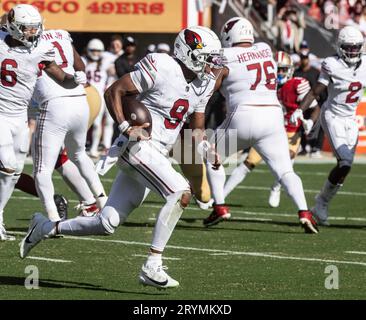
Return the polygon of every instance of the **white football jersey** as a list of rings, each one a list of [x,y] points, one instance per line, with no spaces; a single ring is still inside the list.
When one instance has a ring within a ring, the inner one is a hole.
[[[361,62],[354,66],[350,66],[344,62],[344,60],[337,56],[332,56],[327,58],[323,61],[320,75],[318,81],[328,87],[328,98],[321,108],[324,109],[330,110],[336,115],[344,117],[351,117],[355,115],[356,109],[363,94],[363,90],[366,86],[366,56],[362,55]]]
[[[187,83],[180,66],[174,58],[164,53],[152,53],[145,57],[136,64],[136,71],[130,73],[133,82],[140,93],[139,99],[149,110],[152,117],[152,138],[153,142],[158,142],[168,149],[174,144],[184,123],[189,115],[195,112],[203,113],[207,103],[213,92],[215,84],[214,80],[201,81],[197,77],[194,81]]]
[[[38,45],[32,51],[23,46],[19,47],[10,48],[5,41],[5,37],[10,36],[8,33],[0,31],[0,62],[1,66],[0,93],[0,114],[4,115],[15,116],[27,114],[27,109],[33,94],[40,68],[41,62],[50,62],[55,60],[55,53],[52,45],[40,41]]]
[[[72,75],[75,73],[74,64],[74,56],[71,36],[66,30],[48,30],[43,33],[40,40],[54,46],[55,52],[55,61],[63,70],[65,72]],[[36,87],[33,98],[40,105],[47,101],[54,98],[68,96],[76,96],[85,95],[84,87],[80,85],[72,89],[65,89],[48,76],[46,72],[41,72],[41,73],[37,81]]]
[[[221,90],[226,99],[229,113],[233,112],[238,106],[243,106],[248,105],[252,106],[259,105],[271,105],[280,106],[277,96],[276,88],[277,70],[277,66],[274,60],[271,48],[265,43],[255,43],[252,47],[245,48],[241,47],[224,48],[224,56],[228,59],[227,67],[229,71],[228,77],[224,79]]]
[[[108,77],[109,79],[108,71],[114,64],[114,59],[109,56],[103,54],[100,61],[94,61],[90,60],[85,57],[82,57],[85,65],[85,71],[87,78],[88,82],[96,88],[102,97],[103,96],[108,84]]]

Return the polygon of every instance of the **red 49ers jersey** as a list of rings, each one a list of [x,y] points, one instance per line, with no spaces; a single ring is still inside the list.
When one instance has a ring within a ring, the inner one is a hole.
[[[289,120],[294,111],[299,107],[300,102],[310,90],[310,86],[309,82],[305,78],[299,77],[294,77],[287,81],[278,91],[278,97],[286,112],[285,115],[285,127],[287,132],[294,132],[298,131],[303,122],[299,121],[297,126],[290,123]]]

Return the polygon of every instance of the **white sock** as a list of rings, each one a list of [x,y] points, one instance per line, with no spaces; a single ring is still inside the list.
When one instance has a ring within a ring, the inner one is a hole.
[[[111,146],[114,130],[113,125],[113,120],[109,114],[108,112],[106,115],[106,119],[104,128],[103,133],[103,143],[106,149],[109,149]]]
[[[92,193],[85,180],[81,175],[76,165],[72,161],[68,160],[61,166],[56,169],[61,175],[66,183],[71,189],[75,193],[76,193],[80,201],[84,202],[86,204],[91,204],[95,202],[95,199]]]
[[[287,193],[291,198],[299,210],[308,210],[308,208],[305,196],[301,179],[293,172],[288,172],[281,177],[281,183],[282,185],[285,189]]]
[[[152,264],[157,265],[162,264],[162,255],[161,253],[157,253],[153,252],[150,251],[147,258],[146,264]]]
[[[230,176],[226,182],[224,186],[224,197],[226,198],[236,187],[238,185],[244,180],[246,176],[251,170],[243,163],[240,164],[240,165],[233,170]]]
[[[224,168],[221,164],[220,167],[216,170],[215,171],[210,163],[206,163],[207,172],[207,176],[210,186],[212,196],[214,200],[215,204],[224,204],[225,202],[224,188],[226,177]]]
[[[17,179],[12,175],[8,175],[1,173],[0,174],[0,219],[2,224],[3,222],[3,211],[9,200],[13,192]]]
[[[281,188],[281,184],[279,180],[275,180],[275,181],[272,186],[271,189],[274,191],[279,191]]]
[[[60,219],[54,199],[54,186],[52,180],[52,172],[45,169],[41,171],[36,173],[35,174],[35,184],[37,192],[50,220],[54,222],[59,221]]]
[[[58,227],[58,233],[60,234],[77,236],[96,235],[107,235],[106,231],[102,223],[99,215],[91,217],[78,217],[59,222]]]
[[[157,251],[162,252],[171,236],[172,233],[184,210],[180,204],[181,192],[170,195],[167,197],[167,201],[165,205],[161,209],[158,215],[156,223],[154,230],[152,243],[151,248]]]
[[[98,152],[98,149],[102,133],[102,128],[101,123],[99,124],[94,123],[92,131],[92,143],[90,148],[90,152],[95,154],[96,153]]]
[[[343,185],[341,184],[334,185],[327,179],[324,184],[322,190],[321,189],[320,196],[327,202],[329,202],[336,194],[341,187]]]
[[[89,158],[85,151],[77,152],[77,155],[68,154],[70,158],[78,168],[81,175],[86,181],[89,187],[95,198],[99,197],[101,194],[106,195],[104,188],[96,171],[95,170],[93,161]]]

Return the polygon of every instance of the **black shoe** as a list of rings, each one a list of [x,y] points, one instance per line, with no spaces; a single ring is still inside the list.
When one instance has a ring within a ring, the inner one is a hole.
[[[57,194],[54,195],[54,199],[57,209],[58,213],[61,219],[62,220],[66,220],[68,217],[68,203],[67,199],[64,196]]]

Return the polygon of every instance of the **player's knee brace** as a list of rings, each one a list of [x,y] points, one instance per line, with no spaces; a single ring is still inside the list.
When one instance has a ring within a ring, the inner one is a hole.
[[[110,207],[105,207],[100,214],[100,218],[103,226],[107,235],[113,234],[116,228],[119,226],[120,222],[120,218],[118,212],[114,209]]]

